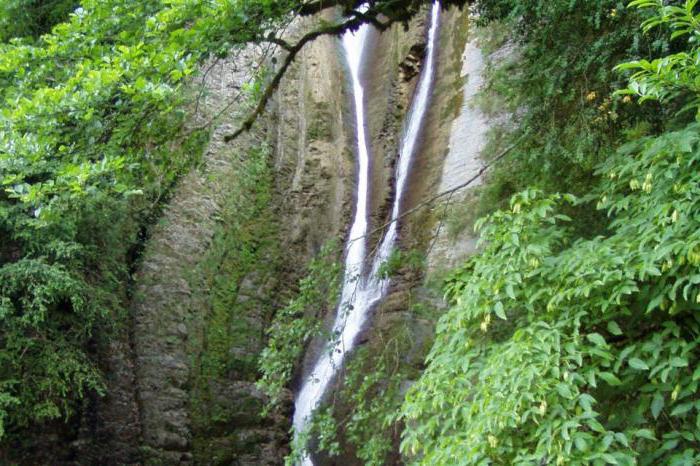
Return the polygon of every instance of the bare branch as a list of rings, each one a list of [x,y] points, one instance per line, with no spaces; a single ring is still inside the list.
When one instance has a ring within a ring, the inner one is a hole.
[[[293,47],[293,46],[286,41],[280,38],[275,36],[271,33],[269,36],[262,40],[279,46],[283,49],[287,51],[291,51]]]
[[[310,16],[318,13],[326,9],[339,6],[343,6],[345,8],[357,8],[365,0],[355,0],[351,1],[347,0],[313,0],[315,1],[306,2],[297,9],[297,14],[301,16]]]
[[[382,5],[370,1],[371,7],[363,13],[358,9],[367,0],[314,0],[303,4],[295,11],[298,16],[306,16],[318,13],[328,8],[342,6],[344,14],[352,17],[341,24],[321,27],[304,35],[293,45],[272,34],[267,37],[266,41],[276,44],[288,52],[282,64],[275,73],[271,81],[267,84],[257,105],[253,111],[238,129],[232,133],[224,136],[224,141],[229,142],[250,129],[257,119],[265,110],[267,104],[278,87],[288,68],[305,45],[319,37],[325,35],[338,36],[350,30],[355,30],[363,24],[370,23],[382,31],[386,30],[393,24],[399,22],[407,22],[416,12],[420,10],[421,0],[388,0]],[[442,6],[455,5],[461,6],[474,0],[442,0]],[[379,20],[379,16],[388,18],[383,22]]]
[[[325,35],[338,36],[350,30],[355,30],[368,21],[366,19],[358,17],[355,17],[342,23],[335,25],[325,26],[314,30],[304,35],[292,46],[287,49],[288,53],[282,64],[275,73],[272,79],[267,85],[254,110],[237,130],[230,134],[224,136],[224,141],[229,142],[250,129],[260,115],[264,112],[268,102],[279,85],[287,70],[295,58],[305,45],[320,37]],[[394,20],[390,19],[381,24],[383,28],[388,28]]]

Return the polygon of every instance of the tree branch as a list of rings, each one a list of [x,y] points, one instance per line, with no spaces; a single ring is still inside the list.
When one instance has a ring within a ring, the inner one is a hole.
[[[358,7],[362,4],[364,0],[355,0],[351,1],[347,0],[316,0],[302,4],[297,10],[297,14],[301,16],[310,16],[332,7],[342,6],[346,9],[353,9]]]
[[[273,35],[271,32],[263,41],[271,43],[279,46],[283,49],[287,51],[292,51],[293,47],[293,46],[286,41]]]
[[[285,42],[288,53],[282,64],[275,73],[272,79],[267,85],[253,112],[249,115],[238,129],[232,133],[224,136],[224,141],[229,142],[250,129],[257,119],[264,111],[270,99],[279,85],[287,70],[304,46],[317,38],[325,35],[338,36],[350,30],[355,30],[368,21],[365,14],[360,16],[354,15],[354,17],[340,24],[322,27],[303,35],[293,46]],[[385,22],[380,24],[382,29],[388,28],[394,21],[391,17]]]
[[[319,37],[325,35],[338,36],[350,30],[355,30],[364,24],[369,23],[373,25],[381,31],[388,29],[391,25],[397,22],[406,22],[414,16],[424,2],[423,0],[388,0],[382,4],[381,2],[370,2],[370,7],[366,12],[359,11],[359,7],[364,4],[367,0],[314,0],[303,4],[295,11],[298,16],[307,16],[315,14],[332,7],[343,6],[344,14],[352,17],[340,24],[321,27],[304,35],[293,45],[273,34],[269,35],[265,40],[278,45],[288,53],[283,62],[265,88],[258,103],[252,112],[236,131],[224,136],[224,141],[229,142],[250,129],[257,119],[264,111],[269,101],[278,87],[288,68],[305,45]],[[442,0],[441,4],[443,8],[453,4],[461,7],[465,4],[474,2],[471,0]],[[380,16],[388,18],[383,22],[379,20]]]

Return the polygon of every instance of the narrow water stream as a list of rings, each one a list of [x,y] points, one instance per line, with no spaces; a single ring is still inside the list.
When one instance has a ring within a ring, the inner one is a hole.
[[[432,5],[426,57],[404,130],[395,177],[396,182],[395,197],[392,209],[391,223],[382,239],[377,253],[373,260],[369,275],[365,274],[364,265],[367,260],[366,236],[368,232],[369,184],[369,158],[364,101],[364,90],[360,77],[360,72],[369,26],[365,24],[356,31],[344,34],[342,42],[351,75],[356,119],[358,156],[358,180],[355,215],[346,247],[345,271],[340,303],[332,331],[334,338],[331,348],[322,351],[311,373],[306,379],[296,398],[293,425],[295,432],[304,432],[314,410],[318,406],[329,384],[342,364],[347,353],[351,351],[372,307],[383,298],[388,288],[389,280],[379,278],[377,273],[380,266],[389,256],[396,242],[401,204],[412,159],[421,128],[429,103],[434,73],[434,58],[440,9],[439,0]],[[313,465],[311,458],[305,455],[301,463],[305,466]]]

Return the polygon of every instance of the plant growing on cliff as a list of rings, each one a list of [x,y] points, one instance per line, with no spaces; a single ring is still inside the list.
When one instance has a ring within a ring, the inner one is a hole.
[[[596,173],[600,180],[592,194],[583,199],[529,189],[513,197],[507,210],[500,210],[479,222],[483,252],[456,271],[445,290],[453,306],[439,321],[436,341],[427,359],[428,369],[407,395],[401,414],[406,423],[401,449],[418,464],[478,464],[697,464],[700,460],[700,371],[697,367],[700,356],[700,221],[700,127],[697,122],[683,126],[683,115],[673,121],[682,128],[630,141],[598,166]],[[630,92],[658,87],[648,95],[670,104],[678,88],[694,94],[684,100],[692,105],[698,94],[682,84],[684,77],[696,73],[696,62],[679,63],[675,80],[662,65],[652,72],[637,63],[622,68],[642,69],[633,77]],[[609,220],[605,230],[592,237],[580,237],[566,213],[571,204],[603,211]],[[651,22],[662,24],[679,19],[661,8]],[[687,1],[684,12],[693,12],[695,2]],[[638,6],[661,5],[656,2],[633,2]]]
[[[667,103],[676,100],[682,100],[682,111],[693,111],[697,114],[700,110],[700,69],[696,62],[699,49],[697,45],[700,35],[700,13],[697,13],[697,0],[686,0],[682,6],[674,5],[664,5],[663,0],[636,0],[629,3],[631,7],[648,10],[655,10],[656,14],[646,19],[642,24],[643,30],[648,33],[657,28],[668,27],[671,31],[671,39],[685,39],[691,46],[689,50],[667,55],[650,61],[642,59],[624,63],[615,68],[620,71],[633,71],[627,89],[618,92],[619,95],[632,95],[640,97],[640,102],[651,101],[663,101]]]
[[[79,4],[79,0],[5,0],[0,6],[0,42],[19,37],[36,37],[49,32],[52,26],[66,20],[68,16]]]
[[[312,338],[322,333],[322,320],[328,311],[335,307],[339,298],[341,266],[337,260],[337,246],[333,241],[324,246],[308,267],[308,273],[299,283],[299,293],[283,308],[277,311],[268,332],[269,340],[260,357],[259,368],[262,375],[257,384],[270,398],[270,404],[273,405],[279,402],[284,388],[288,386],[307,345]]]
[[[614,92],[627,84],[624,77],[613,68],[621,62],[639,58],[651,59],[667,55],[670,50],[683,50],[685,45],[669,40],[665,26],[644,35],[638,25],[648,14],[624,7],[625,3],[620,0],[480,0],[475,6],[487,28],[508,29],[506,47],[490,59],[492,63],[484,92],[499,105],[499,110],[517,111],[517,119],[508,121],[506,128],[510,134],[493,134],[492,141],[497,149],[519,140],[509,157],[492,170],[483,202],[488,210],[506,204],[511,195],[531,185],[549,191],[563,190],[580,195],[587,193],[598,181],[594,175],[595,169],[623,140],[624,130],[646,121],[652,131],[658,131],[673,112],[674,107],[661,107],[655,104],[636,106],[629,100],[613,98]],[[576,216],[589,216],[588,220],[579,224],[591,230],[600,225],[600,218],[589,210],[580,210]],[[511,131],[511,123],[517,126],[517,131]]]
[[[439,322],[436,342],[428,358],[428,369],[408,394],[402,412],[407,425],[401,449],[422,464],[477,464],[485,460],[503,464],[528,464],[545,461],[561,464],[673,464],[689,464],[699,459],[695,444],[699,373],[692,370],[697,363],[700,322],[697,318],[700,277],[698,213],[694,200],[700,186],[700,177],[683,173],[700,162],[696,126],[684,132],[642,142],[640,151],[624,151],[602,170],[613,175],[600,194],[601,206],[614,216],[611,235],[578,241],[571,236],[570,219],[559,212],[563,204],[576,201],[570,197],[527,191],[514,197],[509,211],[499,211],[481,223],[484,252],[453,275],[447,290],[453,306]],[[638,181],[639,168],[655,182]],[[673,180],[668,184],[655,181],[661,179]],[[637,186],[630,195],[629,185]]]
[[[420,251],[416,249],[405,251],[398,249],[394,249],[389,255],[384,262],[379,265],[377,272],[377,276],[382,279],[386,279],[394,276],[400,273],[402,269],[416,273],[423,269],[425,261],[425,255]]]
[[[347,400],[348,407],[340,406],[340,410],[347,409],[347,414],[343,421],[343,428],[347,438],[356,450],[356,455],[366,466],[378,466],[387,464],[387,457],[395,447],[394,443],[400,431],[398,423],[399,408],[403,399],[402,384],[409,376],[405,355],[415,341],[409,328],[405,325],[394,329],[388,340],[382,342],[382,349],[373,353],[369,347],[360,348],[348,366],[346,379],[341,393],[343,400]]]

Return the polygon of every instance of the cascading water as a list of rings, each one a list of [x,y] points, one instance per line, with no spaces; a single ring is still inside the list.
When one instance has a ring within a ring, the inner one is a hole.
[[[369,26],[364,24],[355,32],[348,32],[343,35],[342,42],[352,79],[356,119],[359,168],[356,211],[346,248],[345,272],[341,299],[332,331],[334,337],[333,346],[330,350],[322,352],[311,373],[307,378],[296,398],[293,425],[296,433],[304,432],[313,411],[319,404],[336,371],[342,364],[346,354],[352,349],[371,308],[383,297],[390,281],[378,277],[378,269],[390,254],[397,237],[397,224],[411,160],[428,106],[434,73],[434,57],[440,9],[438,0],[432,6],[425,67],[421,74],[401,143],[396,174],[396,187],[390,224],[373,261],[370,275],[363,279],[368,227],[367,218],[369,198],[369,153],[366,135],[364,105],[364,90],[360,77],[360,68]],[[304,455],[301,462],[305,466],[313,465],[310,456]]]

